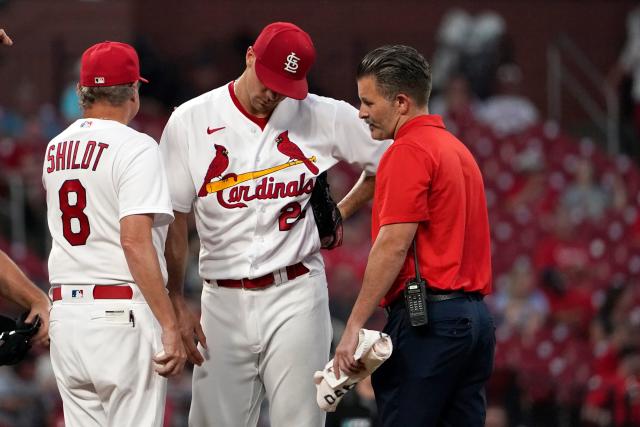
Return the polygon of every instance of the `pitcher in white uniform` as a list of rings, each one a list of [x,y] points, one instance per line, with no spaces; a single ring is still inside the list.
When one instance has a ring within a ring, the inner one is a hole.
[[[317,229],[309,203],[316,177],[342,160],[365,170],[360,180],[338,206],[345,219],[371,198],[378,161],[388,144],[372,140],[356,109],[344,102],[309,94],[306,76],[316,56],[310,36],[292,23],[269,24],[246,53],[246,69],[238,79],[186,102],[174,111],[162,135],[160,148],[168,170],[168,179],[176,221],[169,228],[166,252],[169,274],[168,290],[177,313],[189,359],[195,364],[189,425],[235,427],[256,426],[263,397],[269,399],[271,426],[324,426],[325,415],[316,405],[313,375],[328,359],[332,333],[328,305],[328,292]],[[187,215],[193,208],[201,244],[199,270],[203,280],[201,325],[188,309],[183,296],[183,286],[187,244]],[[201,345],[194,345],[194,334]]]
[[[104,42],[91,47],[83,53],[78,91],[84,117],[76,121],[47,145],[43,169],[43,182],[46,190],[48,223],[52,238],[52,250],[49,258],[50,290],[53,305],[50,316],[51,360],[63,403],[66,427],[117,426],[162,426],[167,378],[182,371],[186,357],[175,315],[165,289],[166,271],[163,254],[166,229],[173,217],[164,168],[157,144],[152,138],[126,126],[139,110],[138,84],[145,79],[140,77],[138,55],[130,45],[116,42]]]

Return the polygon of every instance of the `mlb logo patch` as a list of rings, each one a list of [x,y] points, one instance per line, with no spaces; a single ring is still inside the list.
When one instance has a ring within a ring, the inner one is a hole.
[[[87,128],[92,126],[92,121],[85,121],[79,126],[82,128]]]
[[[72,298],[83,298],[83,290],[72,290],[71,295]]]
[[[97,84],[104,84],[105,82],[105,78],[103,77],[94,77],[94,83]]]

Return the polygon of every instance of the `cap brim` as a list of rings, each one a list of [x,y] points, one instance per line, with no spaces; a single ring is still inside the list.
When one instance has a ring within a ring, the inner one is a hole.
[[[279,74],[272,71],[256,61],[255,66],[256,75],[263,85],[275,92],[288,97],[299,100],[305,99],[308,93],[308,84],[306,78],[298,80],[290,79],[284,77]]]
[[[139,76],[138,80],[144,83],[148,83],[150,82],[146,79],[140,76]]]

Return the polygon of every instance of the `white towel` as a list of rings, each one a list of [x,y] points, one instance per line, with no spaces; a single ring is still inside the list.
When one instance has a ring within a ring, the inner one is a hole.
[[[386,334],[381,332],[364,329],[360,329],[359,334],[359,342],[354,354],[354,358],[361,361],[364,365],[365,369],[359,373],[353,376],[349,376],[345,373],[341,372],[340,379],[337,379],[333,371],[333,359],[330,360],[322,371],[316,371],[313,378],[317,388],[317,402],[320,408],[328,412],[334,412],[338,404],[344,395],[350,390],[354,388],[359,381],[371,374],[386,360],[390,357],[393,347],[390,337]]]

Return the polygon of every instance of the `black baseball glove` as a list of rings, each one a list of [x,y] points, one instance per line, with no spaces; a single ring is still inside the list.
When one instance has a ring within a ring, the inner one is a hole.
[[[40,321],[37,316],[32,325],[24,322],[29,313],[24,313],[16,321],[5,316],[0,316],[0,365],[11,365],[16,364],[24,358],[31,347],[30,339],[37,333],[40,326]]]
[[[332,249],[341,245],[343,237],[342,217],[337,205],[331,196],[329,185],[327,181],[327,173],[323,171],[316,179],[310,201],[321,242],[321,248],[326,249]]]

